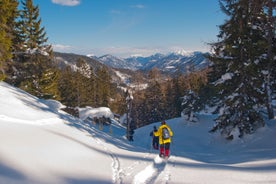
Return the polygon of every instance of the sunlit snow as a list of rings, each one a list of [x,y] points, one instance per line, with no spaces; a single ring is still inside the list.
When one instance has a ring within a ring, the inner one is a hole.
[[[212,134],[208,133],[214,123],[215,116],[207,113],[198,114],[199,123],[190,123],[181,118],[166,120],[174,133],[173,141],[171,145],[171,156],[167,162],[158,157],[158,151],[152,149],[150,145],[151,139],[149,134],[154,125],[159,126],[159,122],[135,130],[134,142],[128,142],[125,138],[125,129],[116,120],[112,119],[112,126],[104,126],[101,131],[98,126],[69,115],[60,109],[64,106],[58,102],[42,100],[0,81],[0,184],[93,184],[113,183],[118,184],[166,183],[171,184],[187,183],[200,184],[205,183],[216,184],[227,183],[225,184],[276,183],[276,120],[268,121],[266,126],[258,130],[256,134],[247,136],[243,139],[235,139],[229,143],[218,134]],[[87,108],[81,116],[93,116],[93,113],[103,115],[110,115],[110,109],[106,108],[97,109]]]

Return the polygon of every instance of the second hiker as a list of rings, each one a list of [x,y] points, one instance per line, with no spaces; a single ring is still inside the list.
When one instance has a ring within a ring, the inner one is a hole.
[[[152,138],[152,147],[157,150],[159,149],[159,140],[158,131],[155,125],[153,128],[153,131],[151,131],[150,135]]]

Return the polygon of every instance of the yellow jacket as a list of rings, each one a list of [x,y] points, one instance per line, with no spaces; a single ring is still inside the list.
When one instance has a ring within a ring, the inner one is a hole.
[[[158,129],[157,134],[159,137],[159,144],[161,144],[170,143],[171,141],[171,137],[173,136],[173,132],[171,131],[170,127],[165,124],[161,125]],[[170,138],[169,138],[165,140],[162,139],[162,130],[165,126],[168,130],[170,135]]]

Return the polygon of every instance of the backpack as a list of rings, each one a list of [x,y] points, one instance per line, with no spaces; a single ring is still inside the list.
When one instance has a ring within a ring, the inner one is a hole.
[[[165,126],[163,129],[162,127],[162,139],[164,140],[170,138],[170,135],[168,130]]]

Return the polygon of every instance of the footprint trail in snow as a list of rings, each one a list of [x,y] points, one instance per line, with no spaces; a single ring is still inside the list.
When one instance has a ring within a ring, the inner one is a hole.
[[[165,170],[167,163],[168,162],[158,156],[156,156],[152,164],[148,165],[145,169],[141,171],[137,174],[135,176],[133,182],[133,184],[140,184],[151,183],[155,183],[158,178]],[[166,182],[169,178],[170,177],[166,177],[161,180],[167,180],[163,182]],[[168,175],[169,173],[165,174]]]

